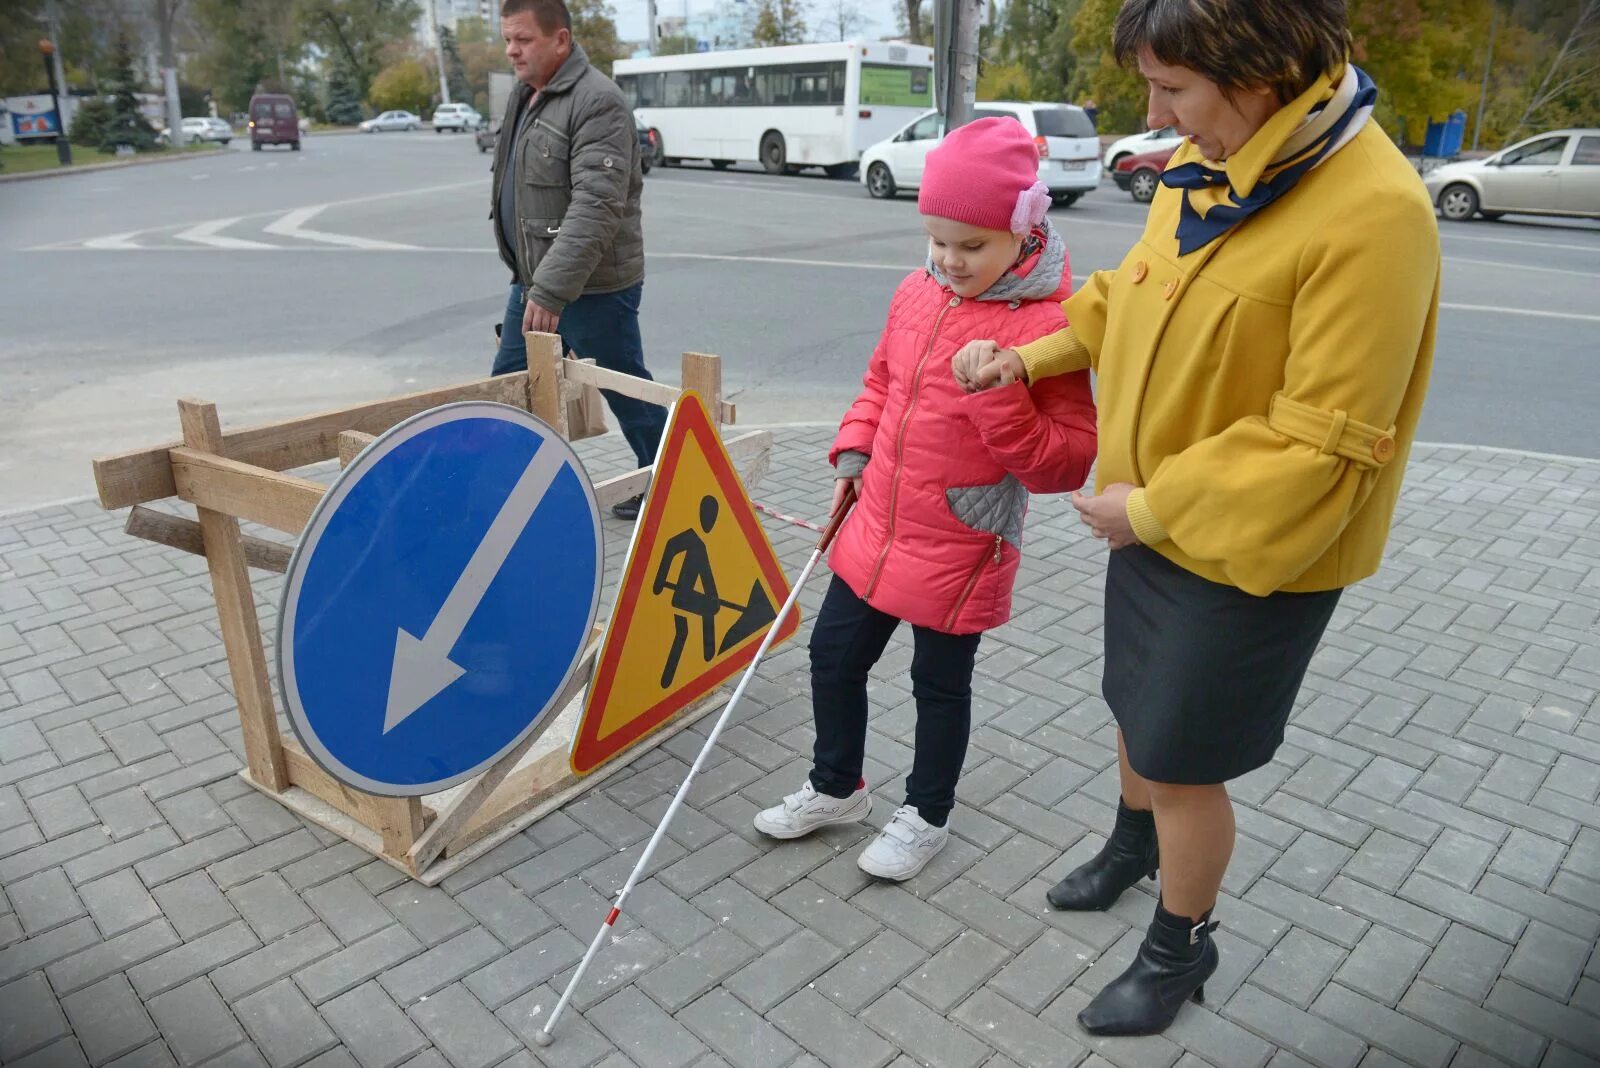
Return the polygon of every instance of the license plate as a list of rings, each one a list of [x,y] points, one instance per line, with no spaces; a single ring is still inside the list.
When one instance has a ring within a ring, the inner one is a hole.
[[[1066,160],[1061,162],[1061,169],[1065,171],[1081,171],[1085,169],[1087,165],[1085,161]]]

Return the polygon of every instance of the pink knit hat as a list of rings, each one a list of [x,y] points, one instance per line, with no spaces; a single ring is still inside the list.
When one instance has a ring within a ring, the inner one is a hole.
[[[978,119],[951,132],[928,156],[917,202],[920,213],[947,218],[984,228],[1026,235],[1043,220],[1050,203],[1047,187],[1038,180],[1039,154],[1035,143],[1018,120],[1009,116]]]

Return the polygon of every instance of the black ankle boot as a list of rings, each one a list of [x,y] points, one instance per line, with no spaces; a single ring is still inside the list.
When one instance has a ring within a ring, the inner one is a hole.
[[[1217,968],[1219,955],[1211,935],[1218,924],[1211,921],[1209,909],[1197,922],[1170,914],[1158,903],[1153,921],[1133,963],[1099,993],[1077,1018],[1086,1031],[1098,1035],[1153,1035],[1164,1031],[1172,1022],[1184,1002],[1191,997],[1202,1002],[1204,984]]]
[[[1048,904],[1059,910],[1103,910],[1109,908],[1123,892],[1145,876],[1154,877],[1158,867],[1158,840],[1152,812],[1130,809],[1119,799],[1116,821],[1109,839],[1098,854],[1077,868],[1047,892]]]

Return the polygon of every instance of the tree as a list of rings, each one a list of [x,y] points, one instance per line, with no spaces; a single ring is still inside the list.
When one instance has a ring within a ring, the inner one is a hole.
[[[140,103],[137,95],[141,87],[134,73],[132,46],[128,37],[124,33],[118,37],[114,52],[114,68],[109,105],[110,113],[105,125],[100,147],[102,151],[113,152],[120,145],[128,145],[138,152],[149,151],[156,146],[155,131],[140,111]]]
[[[1490,9],[1489,0],[1351,0],[1350,13],[1354,59],[1377,83],[1380,96],[1373,115],[1393,137],[1420,144],[1429,119],[1443,119],[1456,109],[1465,109],[1477,99],[1477,80],[1471,77],[1487,36]]]
[[[1118,132],[1146,130],[1147,88],[1140,77],[1117,62],[1111,50],[1112,30],[1121,0],[1084,0],[1072,21],[1072,46],[1081,65],[1079,81],[1095,99],[1099,111],[1097,123],[1101,129]]]
[[[203,45],[192,72],[196,81],[209,87],[221,113],[244,111],[257,86],[270,78],[284,84],[306,50],[297,20],[296,3],[290,0],[191,0],[193,13]]]
[[[328,80],[328,99],[326,114],[328,122],[337,125],[355,125],[361,121],[363,115],[360,95],[346,65],[341,61],[335,61],[332,65]]]
[[[820,22],[818,29],[819,39],[842,42],[854,38],[864,30],[866,21],[856,0],[824,0],[817,10],[817,16]]]
[[[980,97],[985,94],[984,82],[988,81],[1002,95],[990,95],[989,99],[1016,98],[1066,102],[1087,87],[1074,84],[1080,65],[1079,56],[1074,47],[1074,20],[1084,0],[1010,0],[990,33],[994,56],[1003,70],[980,80]],[[1092,58],[1098,60],[1098,48]]]
[[[757,10],[752,37],[757,47],[766,47],[802,43],[807,33],[804,17],[798,0],[762,0]]]
[[[386,45],[411,39],[421,10],[416,0],[299,0],[300,25],[306,37],[326,54],[344,62],[360,95],[367,96],[382,65],[382,53]],[[425,105],[431,94],[422,100]]]
[[[437,82],[426,65],[418,59],[408,57],[399,60],[384,68],[372,81],[368,96],[374,108],[379,111],[400,109],[416,112],[426,109],[432,100]]]
[[[111,117],[111,108],[109,103],[100,97],[85,99],[79,105],[73,118],[69,133],[69,138],[72,144],[87,147],[98,147],[105,139],[105,133]]]
[[[1568,94],[1588,101],[1591,116],[1598,109],[1595,102],[1600,100],[1600,0],[1587,0],[1524,110],[1513,136],[1528,125],[1536,115]]]
[[[612,8],[605,0],[568,0],[568,7],[572,17],[574,38],[583,48],[593,65],[609,76],[615,59],[624,57],[625,53],[619,39]]]
[[[443,55],[447,83],[452,101],[467,101],[473,96],[467,79],[464,62],[459,50],[456,36],[448,26],[439,27],[440,49]]]
[[[931,18],[927,17],[926,0],[898,0],[896,11],[896,19],[899,36],[910,43],[925,45],[933,45],[933,31]]]
[[[671,34],[658,37],[656,54],[661,56],[691,54],[697,52],[697,40],[692,36],[685,34]]]

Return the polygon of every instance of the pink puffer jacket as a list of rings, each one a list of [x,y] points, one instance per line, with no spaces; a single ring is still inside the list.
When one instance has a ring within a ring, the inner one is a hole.
[[[845,451],[868,454],[860,500],[841,530],[829,559],[833,571],[874,608],[920,626],[958,635],[996,627],[1010,618],[1012,589],[1020,559],[1021,522],[1028,491],[1057,494],[1082,487],[1096,452],[1096,416],[1087,372],[1055,376],[1030,387],[1018,383],[969,395],[954,381],[952,356],[968,341],[990,338],[1009,348],[1051,333],[1066,325],[1060,302],[1070,291],[1070,270],[1060,252],[1061,277],[1053,292],[1044,279],[1029,279],[1033,300],[961,299],[925,269],[908,277],[896,291],[883,335],[869,363],[862,393],[847,412],[829,456],[835,465]],[[1010,274],[1025,276],[1042,261],[1037,255]]]

